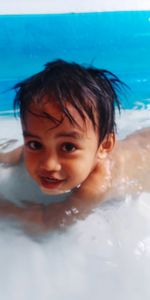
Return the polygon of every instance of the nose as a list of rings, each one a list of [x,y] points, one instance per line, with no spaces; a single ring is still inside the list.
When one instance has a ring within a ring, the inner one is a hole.
[[[52,154],[46,153],[44,153],[41,158],[39,163],[40,167],[40,169],[50,172],[59,171],[61,170],[61,165],[57,156],[57,155],[50,153]]]

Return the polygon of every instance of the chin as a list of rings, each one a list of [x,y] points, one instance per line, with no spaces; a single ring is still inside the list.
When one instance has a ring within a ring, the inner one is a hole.
[[[61,195],[62,194],[71,192],[71,190],[50,190],[43,187],[40,187],[41,192],[45,194],[53,196],[51,195]]]

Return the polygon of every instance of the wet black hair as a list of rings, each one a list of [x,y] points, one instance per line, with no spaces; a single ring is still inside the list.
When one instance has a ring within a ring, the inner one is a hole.
[[[119,80],[117,76],[106,70],[82,66],[76,63],[72,63],[61,60],[55,60],[57,61],[50,62],[46,64],[44,70],[20,82],[15,85],[16,95],[14,101],[14,106],[15,110],[19,108],[21,121],[24,122],[26,114],[29,111],[34,114],[34,112],[30,110],[31,105],[33,102],[38,104],[42,103],[44,96],[48,96],[48,101],[56,101],[59,105],[62,112],[62,115],[67,117],[71,123],[78,124],[67,108],[65,104],[70,103],[75,108],[83,119],[85,121],[87,115],[93,124],[94,130],[98,125],[99,135],[99,143],[101,143],[108,134],[114,132],[116,128],[115,117],[115,110],[116,106],[120,110],[119,92],[123,83]],[[52,120],[56,125],[56,126],[60,124],[60,120],[58,120],[53,116],[48,115],[46,112],[43,112],[42,117],[46,117]]]

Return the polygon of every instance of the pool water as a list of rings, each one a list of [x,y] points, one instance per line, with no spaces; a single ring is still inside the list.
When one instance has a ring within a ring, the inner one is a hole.
[[[127,100],[125,97],[123,105],[126,108],[132,108],[136,107],[140,109],[144,107],[149,107],[150,103],[149,87],[150,85],[150,62],[149,58],[150,48],[150,11],[131,11],[127,12],[88,13],[72,14],[34,15],[1,15],[0,20],[0,111],[2,115],[12,109],[12,102],[14,94],[12,90],[10,90],[15,83],[41,70],[46,62],[59,58],[71,61],[75,61],[87,65],[91,64],[97,67],[107,69],[113,72],[131,88]]]
[[[98,207],[86,218],[69,227],[64,231],[51,231],[46,234],[27,235],[16,220],[0,219],[0,298],[4,300],[47,300],[51,299],[56,300],[91,300],[108,299],[123,300],[150,300],[149,280],[150,276],[150,194],[143,193],[134,199],[129,195],[123,199],[115,199]],[[120,13],[73,14],[46,16],[0,16],[0,43],[4,56],[0,56],[1,69],[0,74],[1,92],[9,88],[17,81],[41,69],[43,64],[47,61],[58,57],[88,64],[93,62],[97,66],[114,72],[132,88],[122,102],[126,110],[122,110],[121,116],[117,116],[118,132],[118,138],[122,138],[135,130],[150,126],[150,93],[149,88],[150,78],[149,67],[150,39],[149,28],[150,12],[124,12]],[[39,201],[48,201],[47,197],[43,198],[29,177],[23,178],[20,168],[4,168],[0,167],[1,174],[0,181],[0,195],[13,202],[19,203],[24,197],[35,198]],[[12,107],[13,91],[1,93],[0,144],[8,139],[18,139],[18,144],[22,143],[20,123],[12,117]],[[10,47],[7,47],[8,39]],[[15,143],[10,146],[15,147]]]
[[[1,250],[0,261],[0,294],[3,299],[23,300],[30,299],[43,300],[84,299],[89,300],[110,299],[123,300],[129,299],[134,300],[149,300],[150,294],[149,282],[150,272],[150,194],[146,193],[142,193],[139,197],[132,199],[129,194],[125,199],[115,200],[105,203],[93,211],[85,220],[81,220],[69,227],[64,231],[51,231],[46,234],[37,234],[29,237],[17,221],[2,219],[0,221],[0,246]],[[121,117],[117,116],[118,128],[118,137],[122,138],[134,130],[150,126],[150,110],[127,110],[122,112]],[[17,202],[29,193],[27,189],[23,193],[23,187],[26,184],[23,178],[19,176],[16,170],[7,168],[1,172],[0,185],[0,189],[10,201]],[[0,141],[4,141],[5,138],[17,138],[21,144],[22,139],[20,125],[14,118],[1,117],[0,123],[4,129],[0,134]],[[35,193],[35,187],[30,186],[30,194],[31,198]]]

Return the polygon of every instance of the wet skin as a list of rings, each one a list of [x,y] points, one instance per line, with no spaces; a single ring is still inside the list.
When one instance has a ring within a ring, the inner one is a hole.
[[[24,145],[24,159],[26,167],[30,175],[37,183],[43,192],[51,195],[63,193],[69,190],[71,190],[82,184],[100,161],[106,156],[106,154],[111,148],[113,144],[113,139],[111,138],[108,146],[103,142],[100,146],[98,143],[98,135],[97,130],[94,129],[90,120],[86,117],[86,123],[84,122],[79,114],[72,106],[68,104],[69,112],[72,114],[78,125],[73,124],[65,117],[61,123],[57,126],[50,120],[44,117],[40,117],[41,112],[45,112],[60,120],[64,117],[58,106],[54,102],[46,103],[39,107],[33,104],[30,109],[35,113],[33,114],[28,111],[24,124],[23,122]]]

